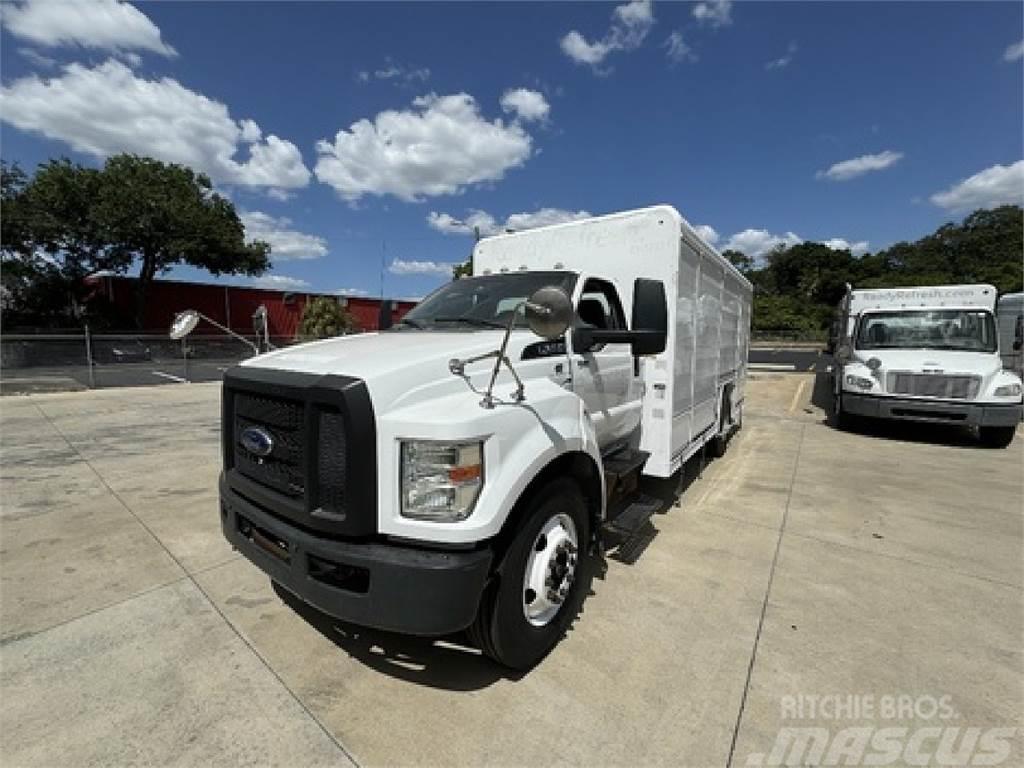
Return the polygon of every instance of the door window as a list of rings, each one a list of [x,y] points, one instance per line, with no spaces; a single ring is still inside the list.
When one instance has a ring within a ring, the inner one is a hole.
[[[577,309],[579,323],[602,330],[627,330],[623,309],[613,285],[606,281],[590,277],[586,282]]]

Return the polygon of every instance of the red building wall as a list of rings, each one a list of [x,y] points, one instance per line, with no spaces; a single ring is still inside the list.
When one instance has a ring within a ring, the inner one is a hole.
[[[252,317],[260,305],[266,306],[270,336],[293,338],[297,332],[306,302],[318,296],[339,299],[334,295],[162,280],[155,280],[147,291],[143,333],[166,333],[174,316],[183,309],[194,309],[238,333],[251,335],[253,331]],[[102,297],[114,305],[118,314],[124,317],[133,317],[135,309],[137,278],[115,276],[102,277],[86,277],[87,282],[95,286],[94,299]],[[381,299],[366,297],[346,297],[347,306],[361,331],[377,330]],[[412,301],[392,300],[392,320],[397,321],[416,304]],[[218,333],[217,329],[202,322],[196,333]]]

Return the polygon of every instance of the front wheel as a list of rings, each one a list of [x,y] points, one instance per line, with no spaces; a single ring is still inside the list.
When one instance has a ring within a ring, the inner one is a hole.
[[[583,597],[589,532],[587,507],[578,485],[570,479],[561,478],[542,487],[526,501],[521,523],[498,568],[496,580],[485,593],[476,620],[470,628],[471,639],[489,656],[505,666],[520,670],[529,669],[541,660],[559,640],[578,610]]]
[[[1007,448],[1011,443],[1015,435],[1016,429],[1014,426],[1002,426],[998,427],[979,427],[979,435],[981,442],[985,447],[992,448]]]

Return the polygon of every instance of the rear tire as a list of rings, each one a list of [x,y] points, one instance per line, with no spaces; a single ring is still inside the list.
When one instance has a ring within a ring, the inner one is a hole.
[[[728,392],[723,392],[719,421],[719,426],[718,433],[709,441],[710,453],[715,458],[721,458],[726,452],[728,445],[728,441],[732,423],[730,414],[731,408],[730,396]]]
[[[586,593],[589,540],[589,514],[582,492],[575,481],[561,477],[541,487],[525,501],[521,522],[498,567],[496,576],[485,592],[476,618],[469,629],[470,639],[487,655],[504,666],[518,670],[528,670],[541,661],[560,639],[577,613]],[[552,582],[549,587],[557,598],[537,594],[530,584],[535,584],[537,572],[546,575]]]
[[[1007,448],[1012,442],[1014,438],[1016,430],[1015,426],[1003,426],[1001,427],[979,427],[979,433],[980,441],[985,447],[999,449]]]

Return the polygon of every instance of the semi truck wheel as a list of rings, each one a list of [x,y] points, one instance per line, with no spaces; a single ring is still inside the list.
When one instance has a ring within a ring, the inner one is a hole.
[[[982,444],[987,447],[992,448],[1007,448],[1012,442],[1016,432],[1016,428],[1012,426],[1005,426],[1001,427],[979,427],[979,436]]]
[[[558,641],[576,614],[584,594],[582,574],[585,570],[589,539],[587,507],[578,485],[570,479],[560,478],[542,487],[527,500],[521,524],[498,567],[498,578],[485,593],[476,619],[469,629],[470,638],[489,656],[498,662],[513,669],[526,670],[538,663]]]

